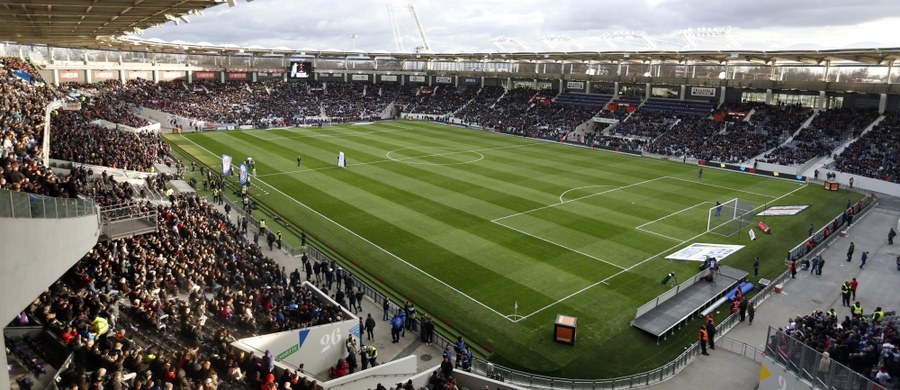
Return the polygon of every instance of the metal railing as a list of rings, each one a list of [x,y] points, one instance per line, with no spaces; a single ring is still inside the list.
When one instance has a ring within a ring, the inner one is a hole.
[[[158,212],[156,208],[152,207],[144,210],[141,205],[132,203],[108,206],[100,208],[101,236],[106,239],[111,240],[134,236],[158,231]]]
[[[724,349],[730,351],[759,363],[763,363],[764,352],[746,343],[724,336],[716,340],[716,347],[719,349]]]
[[[92,199],[65,198],[53,197],[37,194],[4,190],[0,190],[0,218],[21,218],[50,219],[71,218],[97,214],[97,209]]]
[[[844,212],[837,216],[830,222],[812,234],[809,238],[813,241],[813,245],[812,249],[808,249],[807,245],[808,239],[802,242],[788,252],[785,263],[789,263],[793,259],[799,260],[811,253],[818,247],[830,239],[838,235],[840,229],[845,226],[848,218],[848,213],[852,212],[852,218],[858,218],[865,214],[871,206],[875,204],[875,199],[867,195],[857,203],[852,204]]]
[[[823,361],[824,357],[819,351],[788,335],[783,331],[770,326],[768,332],[767,343],[764,354],[793,373],[798,377],[810,382],[817,388],[832,389],[852,389],[867,390],[880,388],[875,382],[864,375],[857,372],[831,358]]]

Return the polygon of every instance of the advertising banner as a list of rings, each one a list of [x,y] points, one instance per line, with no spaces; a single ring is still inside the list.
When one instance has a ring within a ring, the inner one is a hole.
[[[480,84],[480,80],[479,78],[471,77],[464,77],[460,79],[460,84],[467,85],[476,85]]]
[[[365,74],[355,74],[351,75],[351,81],[369,81],[369,75]]]
[[[757,216],[788,216],[795,215],[799,213],[809,207],[809,205],[793,205],[789,206],[774,206],[767,209],[757,214]]]
[[[585,82],[579,81],[568,81],[566,84],[566,89],[570,90],[583,91],[585,90]]]
[[[452,77],[448,76],[435,76],[434,81],[435,83],[442,84],[448,84],[452,83]]]
[[[198,72],[194,72],[193,77],[194,80],[215,80],[216,78],[216,72],[212,71],[196,71]]]
[[[248,73],[246,72],[227,72],[226,75],[226,80],[235,81],[246,81],[250,79]]]
[[[708,87],[692,87],[690,92],[691,96],[706,97],[716,97],[716,88]]]
[[[426,82],[426,78],[425,76],[411,75],[412,76],[408,76],[408,81],[411,82],[420,83],[424,83]]]
[[[707,257],[713,257],[720,261],[724,258],[736,252],[745,246],[739,245],[734,245],[703,243],[695,243],[683,249],[666,257],[666,259],[700,261],[705,261]]]
[[[80,81],[81,79],[81,75],[82,71],[76,70],[59,70],[59,80],[63,82],[67,82]]]
[[[92,76],[93,82],[97,82],[116,79],[118,78],[118,71],[110,70],[93,70]]]
[[[398,76],[396,75],[381,75],[380,77],[380,81],[385,82],[397,82],[398,80]]]

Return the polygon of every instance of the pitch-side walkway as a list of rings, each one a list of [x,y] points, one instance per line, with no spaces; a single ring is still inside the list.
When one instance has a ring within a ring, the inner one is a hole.
[[[855,277],[859,282],[856,300],[860,301],[866,313],[870,313],[879,305],[886,311],[900,310],[900,297],[893,287],[900,283],[900,272],[897,268],[895,260],[900,253],[900,240],[895,239],[894,246],[887,245],[887,234],[891,226],[895,228],[900,218],[900,199],[881,196],[877,207],[849,228],[847,237],[840,237],[824,248],[819,248],[827,262],[820,278],[806,272],[799,272],[796,279],[790,280],[786,283],[782,294],[774,294],[758,307],[753,325],[742,322],[725,335],[730,338],[746,343],[760,350],[764,349],[768,327],[785,327],[791,317],[807,314],[817,309],[825,311],[833,307],[841,318],[850,314],[849,308],[841,307],[840,286],[844,281]],[[699,388],[739,390],[754,390],[758,388],[759,364],[718,347],[710,356],[699,358],[675,378],[653,387],[664,389],[691,390]],[[860,254],[864,251],[870,251],[870,257],[864,269],[860,269]],[[855,251],[851,262],[846,262],[846,253],[851,242],[855,243]],[[779,258],[761,266],[785,267]]]

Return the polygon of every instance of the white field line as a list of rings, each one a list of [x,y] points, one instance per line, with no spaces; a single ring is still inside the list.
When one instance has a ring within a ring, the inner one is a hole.
[[[693,237],[662,251],[643,260],[610,276],[576,291],[562,298],[555,302],[538,309],[535,311],[526,315],[521,316],[516,322],[526,319],[533,315],[543,311],[575,296],[600,284],[607,284],[608,281],[643,264],[664,254],[686,243],[694,240],[706,234],[706,231]],[[778,197],[772,200],[776,201],[786,197],[804,188],[808,184],[804,183],[804,184],[795,189],[788,192]],[[766,206],[762,205],[755,208],[754,211]]]
[[[642,181],[623,186],[620,186],[612,189],[567,200],[557,203],[551,204],[520,212],[493,219],[490,221],[495,223],[498,221],[514,217],[549,208],[557,207],[561,205],[604,194],[644,184],[664,178],[666,177],[664,176]]]
[[[711,202],[703,202],[690,206],[686,208],[669,214],[652,221],[650,221],[641,225],[637,226],[638,229],[642,228],[647,225],[649,225],[678,214],[704,204],[714,204]]]
[[[716,185],[707,183],[702,181],[692,180],[675,177],[669,176],[665,176],[666,178],[697,184],[717,188],[740,192],[753,195],[767,198],[774,199],[775,197],[770,195],[737,189],[725,186]]]
[[[541,144],[539,143],[528,143],[530,144],[511,145],[483,148],[468,149],[420,156],[404,158],[389,158],[346,165],[347,167],[371,165],[389,162],[402,162],[408,160],[412,160],[430,157],[434,157],[464,153],[478,153],[482,151],[486,151],[506,149],[531,146]],[[336,166],[329,166],[327,167],[313,168],[267,174],[263,175],[258,175],[258,177],[266,177],[291,174],[310,171],[316,171],[336,169],[341,169]]]
[[[288,195],[279,189],[261,180],[256,180],[269,187],[274,191],[297,204],[359,239],[399,261],[466,298],[492,312],[503,318],[509,319],[503,314],[468,295],[436,277],[430,274],[369,240],[321,213],[309,206]],[[184,138],[201,149],[214,156],[218,155],[189,139]]]
[[[676,238],[659,233],[639,227],[636,227],[635,230],[654,235],[673,241],[678,242],[682,242],[681,238]]]
[[[585,188],[604,187],[617,187],[613,185],[588,185],[586,186],[581,186],[569,189],[560,194],[559,198],[560,202],[560,203],[564,202],[564,196],[570,192]]]
[[[550,244],[570,251],[592,259],[609,265],[615,267],[619,269],[624,269],[626,268],[608,261],[573,248],[571,248],[553,241],[524,231],[501,223],[502,222],[492,221],[494,223],[498,225],[502,226],[520,233],[545,242]]]

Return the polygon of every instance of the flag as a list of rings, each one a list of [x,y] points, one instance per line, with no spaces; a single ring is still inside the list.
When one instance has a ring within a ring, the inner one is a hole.
[[[248,167],[246,163],[241,163],[240,167],[239,178],[240,184],[243,186],[247,186],[249,183]]]
[[[514,309],[517,310],[518,308],[517,300],[514,305]]]
[[[223,154],[222,157],[222,168],[223,176],[229,176],[231,175],[231,171],[232,157],[229,155]]]

